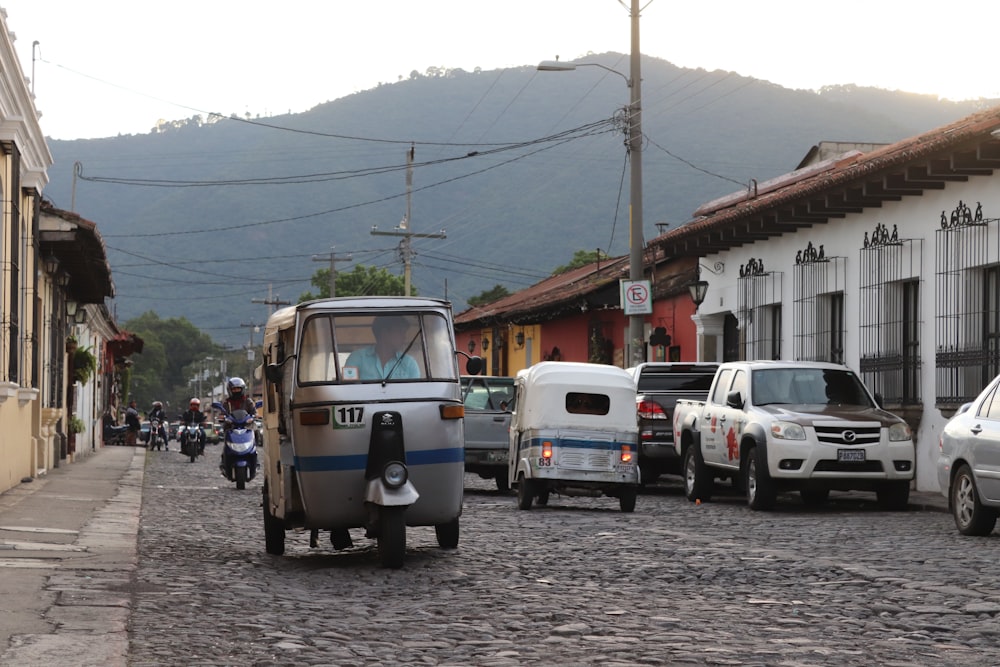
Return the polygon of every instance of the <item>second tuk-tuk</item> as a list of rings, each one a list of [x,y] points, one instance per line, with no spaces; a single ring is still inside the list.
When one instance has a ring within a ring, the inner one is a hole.
[[[350,529],[365,528],[367,537],[376,538],[380,562],[387,567],[400,567],[404,562],[407,526],[434,526],[439,547],[454,548],[458,543],[464,484],[463,409],[450,303],[441,300],[403,297],[326,298],[278,310],[266,322],[263,347],[266,380],[263,401],[264,453],[263,517],[267,553],[284,554],[286,530],[308,529],[314,547],[320,531],[328,531],[335,550],[353,546]],[[478,373],[481,360],[474,357],[467,364],[470,373]]]
[[[518,508],[529,510],[535,500],[540,505],[546,505],[551,492],[571,496],[607,496],[619,498],[621,512],[634,512],[640,480],[637,457],[638,429],[636,418],[635,385],[631,375],[623,369],[603,364],[564,362],[541,362],[518,372],[516,377],[514,406],[509,433],[509,482],[517,487]]]

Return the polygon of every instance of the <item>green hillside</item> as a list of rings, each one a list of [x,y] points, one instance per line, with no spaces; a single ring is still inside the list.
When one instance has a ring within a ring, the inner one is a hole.
[[[407,211],[406,152],[414,150],[410,230],[418,234],[445,233],[445,238],[413,238],[413,282],[422,296],[448,297],[460,311],[471,297],[500,284],[515,292],[539,280],[583,248],[621,256],[628,253],[628,173],[621,114],[629,94],[621,78],[594,67],[556,74],[525,68],[476,72],[438,70],[319,105],[305,113],[264,118],[185,119],[146,134],[91,140],[49,142],[55,159],[45,196],[97,223],[106,241],[118,294],[113,305],[120,322],[152,309],[164,318],[184,316],[220,344],[245,344],[249,330],[239,324],[266,319],[268,307],[251,299],[294,300],[309,289],[310,276],[328,263],[315,261],[335,247],[340,271],[359,263],[403,273],[397,237],[371,234],[372,226],[391,232]],[[682,225],[701,203],[793,169],[811,146],[822,140],[892,142],[973,112],[974,103],[957,104],[909,94],[838,85],[817,93],[793,90],[726,72],[685,69],[648,57],[643,62],[644,198],[645,238],[656,236],[659,224]],[[627,69],[627,56],[609,53],[587,59],[620,70]]]

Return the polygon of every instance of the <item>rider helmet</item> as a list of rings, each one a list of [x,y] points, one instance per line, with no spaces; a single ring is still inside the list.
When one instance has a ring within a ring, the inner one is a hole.
[[[238,377],[231,377],[227,383],[227,391],[230,399],[240,399],[244,398],[246,385],[242,379]]]
[[[160,401],[154,401],[153,406],[155,408],[162,408],[163,406],[162,402]]]
[[[192,410],[196,410],[200,409],[200,399],[195,397],[190,400],[189,407]]]

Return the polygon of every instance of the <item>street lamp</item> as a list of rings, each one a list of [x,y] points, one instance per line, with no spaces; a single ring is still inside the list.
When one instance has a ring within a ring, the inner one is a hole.
[[[632,282],[643,281],[643,234],[642,167],[641,88],[639,12],[639,0],[630,0],[631,32],[630,77],[598,63],[563,63],[559,61],[543,61],[536,68],[540,71],[568,71],[580,66],[595,66],[623,77],[630,90],[630,101],[628,109],[628,145],[630,165],[630,246],[629,277]],[[626,342],[631,359],[625,366],[633,366],[644,361],[644,314],[631,314],[629,318],[628,338]]]

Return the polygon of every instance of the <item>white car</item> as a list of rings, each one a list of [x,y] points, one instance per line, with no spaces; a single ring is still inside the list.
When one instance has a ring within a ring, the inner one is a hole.
[[[982,536],[990,534],[995,527],[1000,509],[1000,376],[994,378],[973,402],[962,406],[957,414],[950,419],[942,431],[939,442],[938,478],[942,493],[946,495],[957,527],[961,534]]]

